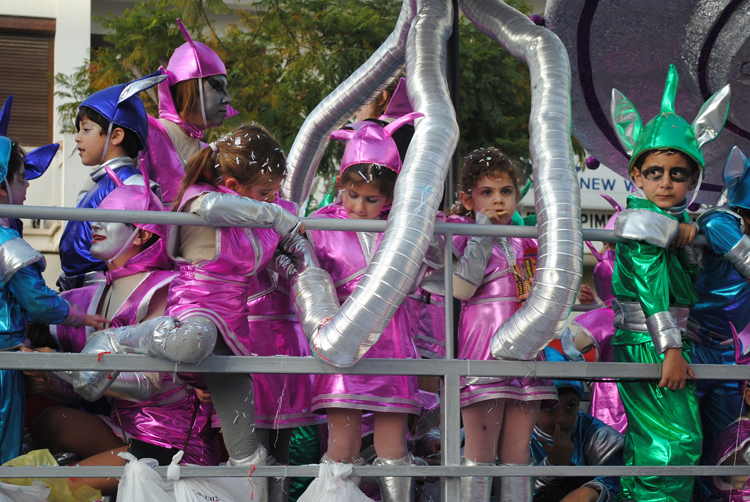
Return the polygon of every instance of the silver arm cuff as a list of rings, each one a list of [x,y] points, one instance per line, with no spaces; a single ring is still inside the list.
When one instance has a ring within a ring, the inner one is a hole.
[[[667,311],[663,311],[652,315],[646,319],[646,325],[653,341],[657,353],[661,354],[670,348],[682,348],[682,335],[673,316]]]
[[[153,381],[149,378],[147,373],[141,372],[122,372],[116,377],[111,385],[104,394],[108,397],[130,401],[141,402],[148,400],[158,391]]]
[[[262,225],[269,225],[282,236],[291,233],[299,224],[299,218],[277,205],[253,200],[246,197],[239,197],[234,195],[210,192],[202,200],[198,213],[203,219],[210,222],[235,224],[250,223],[256,223]]]
[[[439,234],[433,234],[428,245],[425,256],[425,262],[431,269],[443,269],[445,261],[444,252],[444,239]]]
[[[280,243],[280,247],[285,253],[289,254],[298,274],[310,268],[320,268],[319,261],[312,245],[306,238],[298,233],[291,233],[283,237]],[[287,278],[292,279],[292,277]]]
[[[748,278],[750,277],[750,237],[744,234],[740,240],[725,256],[734,266],[735,268],[743,277]]]
[[[83,325],[84,319],[86,314],[82,308],[76,304],[68,302],[69,308],[69,312],[67,317],[62,324],[68,326],[79,327]]]
[[[15,238],[7,241],[0,246],[0,287],[5,286],[15,274],[19,270],[34,263],[41,261],[43,270],[45,267],[45,261],[44,257],[21,238]]]
[[[535,491],[543,490],[549,487],[558,485],[562,482],[564,478],[560,476],[539,476],[534,479],[534,487]],[[542,462],[537,465],[541,466],[552,466],[549,460],[549,457],[545,457]]]
[[[676,219],[644,209],[626,209],[619,214],[615,222],[615,236],[638,241],[645,241],[661,248],[668,248],[677,234],[679,227],[679,223]]]

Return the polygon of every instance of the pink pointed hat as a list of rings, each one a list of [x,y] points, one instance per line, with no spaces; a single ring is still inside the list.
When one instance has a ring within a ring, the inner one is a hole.
[[[402,164],[397,146],[392,137],[393,133],[407,123],[412,123],[416,119],[425,115],[418,112],[412,112],[397,119],[384,127],[377,123],[368,121],[356,124],[357,128],[340,129],[332,132],[330,138],[341,142],[348,141],[341,163],[340,173],[352,165],[361,164],[375,164],[385,166],[399,174]]]
[[[586,244],[598,261],[593,273],[596,292],[600,299],[605,302],[614,299],[612,291],[612,280],[614,267],[615,255],[614,250],[608,250],[603,254],[599,253],[595,246],[590,241],[586,241]],[[622,210],[621,206],[609,196],[605,194],[600,195],[609,202],[616,211],[608,220],[605,226],[605,230],[614,230],[614,226],[616,218]]]
[[[388,105],[383,115],[379,119],[385,119],[398,118],[413,112],[413,109],[408,99],[406,84],[406,79],[402,77],[392,95]]]
[[[213,50],[203,43],[194,41],[179,17],[176,23],[187,41],[175,50],[169,61],[167,68],[160,67],[160,71],[168,77],[158,88],[159,100],[159,117],[164,118],[176,123],[188,131],[192,137],[198,138],[202,137],[204,129],[187,122],[180,117],[173,101],[170,89],[175,84],[182,81],[216,75],[227,75],[226,68],[222,60]],[[227,118],[240,114],[237,110],[227,105]]]
[[[106,167],[107,174],[117,187],[106,196],[99,206],[99,208],[104,209],[138,211],[164,211],[164,208],[159,198],[151,189],[147,173],[143,171],[144,186],[138,185],[125,185],[120,178],[108,167]],[[147,223],[134,223],[136,227],[153,233],[166,240],[168,227],[166,225]]]

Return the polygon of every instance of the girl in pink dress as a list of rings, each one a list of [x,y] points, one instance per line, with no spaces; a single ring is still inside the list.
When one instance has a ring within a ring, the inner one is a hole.
[[[197,214],[206,221],[233,225],[245,223],[266,224],[272,228],[245,228],[233,226],[172,226],[168,235],[168,250],[178,267],[179,275],[170,283],[165,316],[117,331],[105,331],[90,340],[83,352],[144,353],[178,362],[196,363],[209,355],[254,355],[253,342],[258,333],[250,334],[247,303],[253,292],[254,277],[267,266],[282,236],[298,231],[298,218],[278,205],[260,201],[275,191],[287,165],[283,152],[274,138],[260,125],[246,125],[238,128],[222,139],[203,149],[190,160],[178,196],[175,210]],[[211,394],[213,404],[221,421],[225,445],[229,453],[229,465],[242,466],[267,465],[267,453],[255,434],[255,408],[252,377],[247,374],[205,373],[201,377]],[[80,379],[79,387],[93,386],[106,388],[106,377],[90,372],[81,372],[91,374]],[[266,500],[265,478],[254,480],[254,500]],[[200,378],[196,377],[195,385],[200,385]]]
[[[326,411],[329,431],[328,449],[321,462],[354,462],[360,453],[362,410],[374,412],[374,443],[378,458],[375,465],[412,465],[415,461],[407,449],[407,418],[409,414],[419,415],[417,377],[327,374],[314,376],[312,409]],[[402,125],[412,121],[421,114],[409,114],[384,127],[376,123],[365,122],[359,129],[334,131],[332,138],[349,140],[341,163],[341,175],[336,179],[342,200],[317,211],[314,217],[348,219],[387,219],[394,188],[401,165],[397,147],[390,135]],[[307,231],[308,236],[319,259],[320,266],[330,274],[336,288],[339,301],[343,303],[359,283],[382,239],[382,234],[361,232]],[[363,357],[413,359],[420,358],[412,338],[412,316],[403,302],[381,336]],[[380,477],[379,482],[383,501],[406,502],[411,501],[412,479],[407,477]]]
[[[459,359],[493,360],[490,348],[491,337],[500,326],[513,315],[528,295],[536,261],[537,243],[535,239],[497,237],[454,236],[454,245],[459,258],[454,270],[454,295],[463,301],[459,322]],[[527,465],[530,461],[530,439],[542,401],[557,401],[557,393],[551,381],[532,378],[468,377],[461,378],[461,404],[466,440],[462,465],[495,465],[496,456],[502,465]],[[478,149],[467,157],[462,168],[460,199],[448,221],[503,225],[510,224],[519,196],[519,175],[510,160],[496,148]],[[529,502],[533,496],[533,478],[503,477],[500,501]],[[491,477],[472,477],[461,480],[461,501],[490,501]]]

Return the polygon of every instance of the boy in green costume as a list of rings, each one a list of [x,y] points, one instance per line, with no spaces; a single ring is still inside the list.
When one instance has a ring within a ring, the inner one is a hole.
[[[612,342],[615,362],[662,363],[662,376],[660,382],[622,381],[618,385],[628,420],[624,457],[626,465],[696,465],[700,460],[702,437],[695,382],[686,380],[694,375],[690,367],[689,345],[682,335],[688,319],[689,309],[697,300],[693,286],[693,275],[698,273],[699,259],[690,247],[686,247],[696,234],[697,226],[686,216],[687,192],[702,180],[705,164],[701,148],[719,134],[726,119],[729,101],[729,85],[706,101],[692,125],[675,114],[674,103],[678,79],[675,67],[670,65],[660,113],[644,126],[634,105],[617,90],[613,90],[612,117],[621,145],[631,157],[628,171],[640,192],[627,198],[627,208],[617,217],[615,235],[632,240],[617,244],[613,283],[616,334]],[[693,488],[693,477],[642,476],[622,478],[619,500],[682,502],[690,500]]]

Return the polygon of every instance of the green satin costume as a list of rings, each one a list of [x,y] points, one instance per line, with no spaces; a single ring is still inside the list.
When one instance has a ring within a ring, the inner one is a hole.
[[[656,381],[621,381],[618,385],[628,420],[628,426],[623,453],[625,465],[696,465],[700,460],[702,437],[695,381],[688,381],[684,390],[675,391],[659,388]],[[646,317],[667,310],[670,305],[691,306],[697,301],[690,276],[698,271],[681,264],[675,250],[660,248],[643,240],[617,244],[613,283],[613,292],[619,301],[640,302]],[[656,502],[688,502],[692,495],[694,478],[688,477],[649,476],[645,477],[622,477],[618,500],[630,500]],[[617,329],[612,342],[615,362],[662,363],[665,356],[657,354],[649,333]],[[627,204],[628,209],[646,209],[674,218],[649,201],[631,196]],[[682,349],[683,356],[690,363],[689,347],[686,341]],[[684,212],[675,217],[681,222],[688,221]]]

